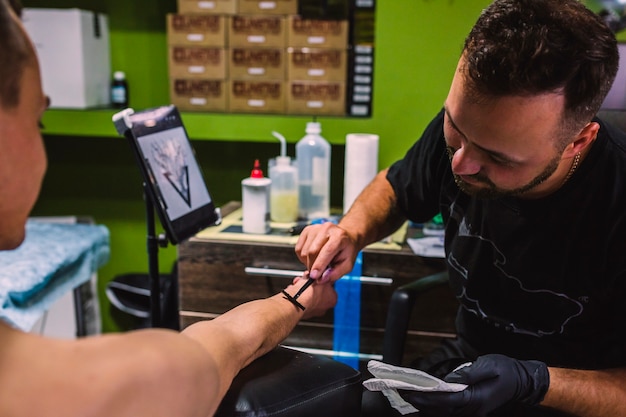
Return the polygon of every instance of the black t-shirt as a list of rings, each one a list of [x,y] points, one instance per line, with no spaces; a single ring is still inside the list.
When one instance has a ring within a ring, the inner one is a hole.
[[[530,200],[507,198],[485,200],[471,197],[459,190],[454,181],[443,138],[443,110],[436,117],[402,160],[391,166],[387,177],[396,193],[399,209],[407,218],[421,223],[441,212],[446,228],[445,246],[450,282],[461,305],[457,319],[457,330],[480,354],[497,352],[521,359],[537,359],[554,366],[585,368],[602,368],[626,365],[626,134],[596,119],[601,125],[600,132],[589,153],[565,185],[546,198]]]

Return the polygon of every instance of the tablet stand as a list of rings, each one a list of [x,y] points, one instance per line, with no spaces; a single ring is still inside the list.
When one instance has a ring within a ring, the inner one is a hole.
[[[167,247],[168,239],[164,234],[156,235],[155,226],[154,204],[147,189],[147,185],[144,181],[143,186],[146,211],[147,240],[148,262],[148,274],[150,281],[150,311],[151,327],[161,327],[161,303],[160,276],[158,262],[158,253],[159,247]],[[113,115],[112,120],[118,133],[128,139],[132,138],[132,122],[129,117],[135,112],[132,108],[127,108]]]
[[[166,248],[170,240],[168,236],[164,233],[157,235],[155,229],[155,204],[148,189],[148,186],[144,181],[143,186],[146,211],[147,240],[148,262],[148,273],[150,281],[150,309],[151,327],[155,328],[162,327],[161,295],[159,265],[158,260],[158,253],[159,247]],[[132,122],[129,117],[135,112],[130,107],[115,114],[112,119],[115,127],[119,134],[126,137],[132,139]],[[216,219],[212,226],[221,224],[222,218],[219,208],[215,208]]]
[[[144,182],[144,197],[146,209],[147,237],[148,265],[148,273],[150,280],[150,309],[151,327],[156,328],[161,326],[161,298],[160,277],[158,259],[158,255],[159,247],[167,248],[168,242],[168,237],[164,234],[156,235],[154,209],[154,205],[146,189],[147,186]]]

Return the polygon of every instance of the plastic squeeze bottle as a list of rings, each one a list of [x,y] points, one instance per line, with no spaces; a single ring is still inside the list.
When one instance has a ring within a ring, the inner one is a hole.
[[[296,155],[298,170],[299,193],[298,197],[299,205],[299,216],[304,219],[310,220],[329,217],[330,207],[330,168],[331,146],[321,135],[321,125],[317,122],[308,122],[306,126],[306,134],[296,145]]]
[[[122,70],[114,72],[113,80],[111,86],[111,102],[114,108],[127,108],[129,103],[129,99],[128,95],[129,91],[128,85],[125,74]]]
[[[269,218],[269,196],[271,181],[269,178],[264,177],[263,172],[260,168],[259,160],[257,159],[249,177],[242,180],[242,228],[244,233],[261,234],[265,234],[270,231]]]
[[[293,222],[297,221],[298,215],[298,174],[296,166],[292,164],[291,158],[286,155],[286,141],[284,137],[276,132],[271,132],[275,137],[281,141],[281,154],[269,162],[269,176],[271,180],[270,197],[270,217],[273,222]]]

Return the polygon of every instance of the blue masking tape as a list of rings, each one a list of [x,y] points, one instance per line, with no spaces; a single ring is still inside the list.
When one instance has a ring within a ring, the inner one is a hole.
[[[338,300],[334,309],[334,343],[333,348],[336,353],[335,360],[346,364],[356,369],[359,369],[359,360],[358,356],[360,345],[360,336],[359,332],[360,324],[361,292],[361,285],[360,278],[362,274],[362,252],[359,252],[353,268],[351,272],[335,282],[335,289],[338,295]]]

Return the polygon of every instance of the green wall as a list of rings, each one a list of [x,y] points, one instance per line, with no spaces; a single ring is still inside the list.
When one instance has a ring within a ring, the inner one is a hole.
[[[464,37],[480,12],[490,2],[486,0],[381,0],[377,2],[376,27],[376,42],[373,116],[368,119],[320,118],[324,135],[333,143],[332,200],[334,205],[341,205],[343,158],[343,143],[346,132],[358,131],[380,134],[379,167],[384,167],[401,157],[443,103]],[[35,215],[57,215],[76,214],[93,216],[97,222],[106,225],[111,233],[111,260],[99,273],[101,291],[116,274],[147,271],[144,212],[140,177],[127,143],[116,135],[111,125],[110,134],[76,134],[70,128],[94,116],[110,122],[110,112],[102,116],[87,112],[51,112],[43,121],[62,126],[44,135],[49,157],[49,168],[40,199],[34,211]],[[139,109],[168,103],[164,14],[176,10],[175,0],[44,0],[22,0],[26,7],[76,7],[108,13],[111,34],[112,69],[126,71],[131,89],[131,106]],[[240,198],[240,180],[248,175],[254,158],[265,161],[279,152],[279,144],[273,142],[269,132],[276,128],[289,139],[288,152],[293,155],[293,144],[302,136],[306,117],[242,116],[183,114],[212,196],[218,205]],[[160,251],[160,266],[162,273],[169,270],[176,256],[176,247],[170,247]],[[118,326],[109,318],[109,302],[101,296],[104,331],[118,330]],[[241,124],[246,124],[248,129],[238,133]]]

